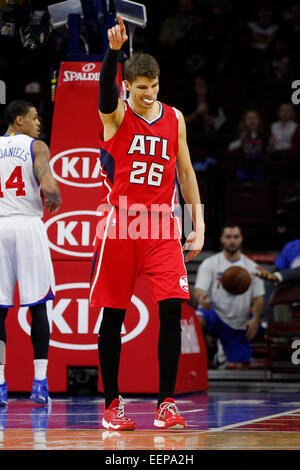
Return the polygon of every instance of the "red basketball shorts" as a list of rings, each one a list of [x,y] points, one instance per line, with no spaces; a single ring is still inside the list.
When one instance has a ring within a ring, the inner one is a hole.
[[[158,218],[148,214],[136,216],[128,216],[112,206],[109,212],[102,215],[98,223],[95,249],[93,261],[90,288],[90,307],[105,307],[126,309],[130,302],[134,289],[136,278],[141,275],[146,276],[150,284],[153,298],[155,302],[170,298],[189,299],[189,291],[186,272],[180,239],[181,228],[178,218],[169,215]]]

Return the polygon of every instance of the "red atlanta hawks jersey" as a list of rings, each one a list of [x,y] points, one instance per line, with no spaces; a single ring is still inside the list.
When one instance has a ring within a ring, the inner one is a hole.
[[[34,174],[33,167],[33,156],[32,145],[35,140],[24,134],[12,134],[0,136],[0,216],[25,215],[36,215],[42,217],[43,213],[43,207],[39,185]]]
[[[125,101],[125,112],[123,120],[116,134],[108,141],[103,141],[103,131],[100,137],[100,154],[102,185],[101,203],[107,203],[120,208],[128,209],[134,204],[144,205],[147,211],[156,210],[157,205],[161,206],[160,211],[167,212],[173,212],[176,204],[176,161],[178,150],[178,115],[176,109],[161,103],[159,116],[151,122],[139,115],[132,109],[128,101]]]

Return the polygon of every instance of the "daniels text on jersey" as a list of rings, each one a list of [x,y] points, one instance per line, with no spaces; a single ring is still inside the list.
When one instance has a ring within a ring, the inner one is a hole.
[[[22,159],[20,160],[26,161],[29,156],[29,153],[24,150],[24,148],[18,147],[5,147],[7,148],[0,149],[0,158],[8,157],[12,157]]]

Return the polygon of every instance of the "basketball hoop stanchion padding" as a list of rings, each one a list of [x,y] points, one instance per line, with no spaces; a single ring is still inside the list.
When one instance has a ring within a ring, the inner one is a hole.
[[[97,345],[101,314],[100,309],[91,309],[88,304],[91,263],[98,216],[97,209],[101,188],[99,181],[99,132],[102,126],[98,111],[98,90],[100,63],[90,62],[66,62],[61,64],[57,88],[51,140],[51,167],[62,193],[62,205],[59,212],[51,216],[45,212],[44,222],[46,226],[56,278],[56,299],[47,303],[51,332],[49,354],[48,377],[50,390],[54,392],[68,392],[67,367],[99,367]],[[119,381],[122,393],[156,393],[158,389],[157,347],[159,323],[157,307],[153,302],[148,281],[144,278],[139,278],[127,313],[122,332],[123,341]],[[19,308],[18,295],[16,291],[15,307],[10,311],[6,321],[8,341],[7,346],[6,379],[10,391],[27,392],[31,390],[33,375],[33,355],[30,337],[30,314],[28,308]],[[178,374],[176,394],[207,390],[207,365],[206,350],[198,320],[194,312],[187,304],[183,304],[182,327],[182,351]],[[122,69],[119,65],[118,82],[122,90]],[[103,390],[99,372],[99,392]]]

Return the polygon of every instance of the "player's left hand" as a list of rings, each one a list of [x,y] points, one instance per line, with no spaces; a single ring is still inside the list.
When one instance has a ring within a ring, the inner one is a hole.
[[[256,336],[258,329],[259,325],[259,321],[254,317],[253,317],[247,321],[246,323],[242,326],[246,328],[248,327],[246,335],[249,340],[251,340]]]
[[[46,209],[47,209],[50,214],[53,214],[55,213],[59,210],[60,204],[61,206],[60,202],[56,203],[50,202],[49,200],[45,199],[44,205]]]
[[[185,258],[185,262],[187,262],[191,260],[197,256],[201,251],[203,247],[204,241],[204,226],[203,229],[194,230],[189,234],[183,247],[183,251],[185,251],[189,250],[189,252]]]

